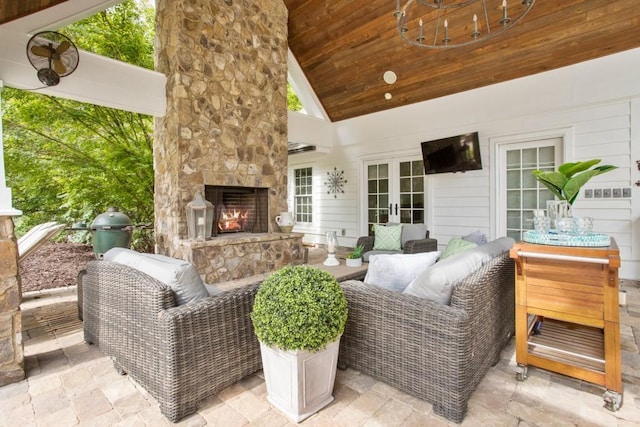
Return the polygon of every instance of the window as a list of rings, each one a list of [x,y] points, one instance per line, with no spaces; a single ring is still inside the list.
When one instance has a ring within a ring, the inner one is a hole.
[[[296,223],[312,223],[312,206],[313,202],[312,193],[313,188],[312,181],[313,178],[312,167],[294,169],[295,181],[295,192],[294,199]]]

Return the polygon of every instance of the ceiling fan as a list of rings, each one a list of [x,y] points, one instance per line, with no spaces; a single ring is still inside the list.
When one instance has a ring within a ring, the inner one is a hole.
[[[27,44],[27,56],[31,64],[37,71],[37,76],[40,81],[47,86],[54,86],[58,84],[61,78],[70,74],[77,68],[79,60],[78,49],[68,37],[60,33],[53,31],[44,31],[37,33],[31,37]]]

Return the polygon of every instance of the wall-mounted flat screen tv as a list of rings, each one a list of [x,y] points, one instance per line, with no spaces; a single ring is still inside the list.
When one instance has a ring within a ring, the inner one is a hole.
[[[425,174],[432,174],[454,172],[465,172],[465,171],[482,169],[478,133],[475,132],[466,134],[429,141],[422,142],[421,145],[425,170]]]

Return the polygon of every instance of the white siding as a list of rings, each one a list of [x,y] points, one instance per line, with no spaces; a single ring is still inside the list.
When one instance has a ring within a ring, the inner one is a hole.
[[[622,265],[620,277],[640,279],[640,232],[637,228],[640,206],[638,188],[634,184],[640,177],[636,161],[640,159],[640,79],[636,78],[640,65],[640,48],[573,66],[422,103],[331,124],[333,131],[332,149],[326,154],[306,154],[290,156],[290,168],[306,161],[312,163],[318,179],[316,221],[313,232],[306,237],[323,239],[322,232],[329,230],[338,231],[340,245],[351,245],[361,232],[363,196],[366,192],[361,162],[371,159],[420,156],[420,142],[475,131],[480,135],[483,170],[452,174],[432,175],[427,178],[427,225],[442,248],[452,236],[461,235],[479,229],[495,239],[495,209],[496,187],[493,166],[495,140],[517,140],[524,135],[549,134],[566,135],[563,162],[601,158],[603,164],[615,164],[619,169],[593,179],[584,187],[594,189],[631,188],[632,198],[585,199],[583,191],[574,205],[575,216],[593,216],[595,231],[613,235],[621,250]],[[344,171],[348,183],[343,194],[336,199],[327,196],[322,184],[328,170],[334,167]],[[346,229],[346,237],[341,237],[341,229]]]

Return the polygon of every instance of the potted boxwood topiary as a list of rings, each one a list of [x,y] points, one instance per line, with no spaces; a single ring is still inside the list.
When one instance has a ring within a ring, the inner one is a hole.
[[[351,252],[347,255],[346,260],[346,265],[350,267],[358,267],[362,265],[362,260],[364,249],[364,245],[356,245]]]
[[[301,265],[284,267],[267,278],[260,287],[256,295],[251,315],[254,329],[260,343],[263,367],[269,402],[297,423],[303,420],[330,403],[333,399],[332,393],[334,384],[340,338],[344,330],[347,317],[347,302],[343,291],[336,279],[330,273],[315,267]]]

